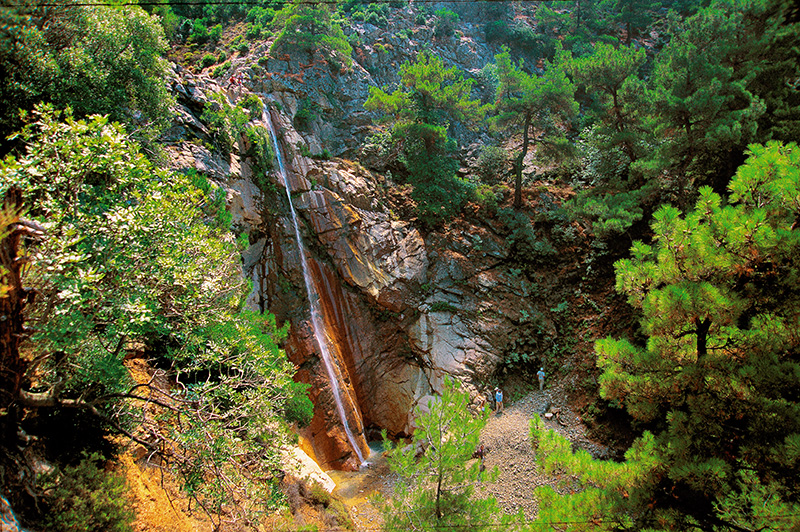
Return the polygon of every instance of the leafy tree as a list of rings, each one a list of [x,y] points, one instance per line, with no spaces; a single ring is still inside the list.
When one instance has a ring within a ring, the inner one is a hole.
[[[796,333],[800,324],[800,236],[796,222],[800,207],[800,147],[776,143],[750,146],[750,157],[731,181],[727,201],[707,187],[703,187],[694,210],[684,216],[674,207],[664,206],[653,216],[654,245],[636,242],[630,258],[616,262],[617,288],[643,313],[642,326],[649,339],[644,346],[610,338],[596,342],[602,397],[625,406],[632,417],[649,428],[626,453],[625,463],[594,462],[585,454],[572,455],[565,443],[537,426],[533,432],[550,468],[563,467],[580,475],[585,489],[563,500],[548,491],[543,507],[554,508],[543,520],[566,512],[574,520],[594,520],[600,529],[791,530],[796,526],[800,472],[800,341]]]
[[[560,125],[577,115],[578,105],[574,98],[574,87],[558,61],[554,64],[546,61],[543,76],[530,75],[525,72],[511,60],[509,51],[506,47],[503,52],[495,57],[499,81],[495,106],[498,115],[495,120],[502,128],[521,127],[523,137],[521,150],[514,161],[515,183],[514,208],[522,207],[522,167],[531,141],[551,146],[565,143]],[[531,138],[531,127],[538,129]]]
[[[275,504],[274,470],[279,466],[277,449],[287,437],[279,417],[287,401],[305,392],[291,381],[293,369],[277,345],[286,331],[276,329],[274,318],[241,311],[249,287],[240,277],[238,258],[223,197],[196,177],[168,173],[151,166],[120,125],[98,116],[76,121],[68,111],[63,118],[46,106],[34,112],[35,120],[20,135],[28,150],[19,158],[8,157],[0,166],[0,191],[21,190],[40,240],[24,250],[31,263],[19,278],[4,276],[3,285],[24,285],[27,298],[26,318],[37,325],[15,352],[2,343],[2,389],[5,429],[16,435],[14,424],[26,412],[78,410],[98,418],[112,431],[123,433],[163,459],[183,481],[185,491],[209,512],[219,512],[226,503],[238,503],[236,512],[244,513]],[[176,388],[167,387],[168,378],[132,383],[122,359],[130,350],[140,350],[170,368]],[[295,417],[304,418],[304,405],[297,403]]]
[[[438,57],[421,51],[414,63],[406,62],[401,66],[400,75],[403,87],[389,93],[377,87],[370,87],[370,95],[364,105],[367,110],[380,110],[393,121],[393,136],[402,143],[402,151],[409,174],[409,180],[414,187],[414,198],[419,202],[418,211],[421,219],[428,224],[434,225],[458,213],[467,198],[469,186],[454,175],[458,165],[451,155],[455,148],[455,142],[447,136],[451,120],[469,124],[482,117],[484,112],[479,101],[470,99],[473,80],[465,80],[456,67],[446,68]]]
[[[417,425],[410,445],[394,448],[387,455],[390,467],[401,477],[393,497],[387,501],[381,501],[380,509],[384,517],[384,529],[393,531],[408,530],[442,531],[451,530],[495,530],[497,526],[511,526],[506,517],[502,517],[494,497],[478,498],[475,493],[475,483],[481,479],[480,462],[467,463],[478,446],[480,433],[487,421],[487,414],[483,413],[475,419],[468,409],[469,397],[451,377],[446,377],[442,395],[429,403],[429,412],[418,411]]]
[[[20,126],[17,109],[31,110],[39,101],[51,102],[60,107],[71,106],[79,117],[94,113],[109,114],[112,119],[151,129],[165,125],[172,99],[166,88],[166,63],[162,56],[166,49],[166,42],[157,17],[149,15],[138,6],[117,7],[76,5],[71,1],[56,7],[35,7],[20,10],[22,14],[15,20],[0,53],[0,69],[4,82],[0,84],[1,132],[4,138]]]

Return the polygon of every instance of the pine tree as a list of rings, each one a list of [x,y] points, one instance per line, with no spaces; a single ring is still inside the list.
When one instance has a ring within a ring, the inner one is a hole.
[[[392,498],[381,503],[381,510],[384,517],[384,530],[395,531],[417,530],[432,531],[448,531],[453,530],[474,531],[495,530],[501,525],[505,531],[512,529],[508,518],[502,517],[494,496],[478,497],[475,493],[475,486],[481,478],[488,479],[496,475],[480,471],[480,461],[469,462],[478,445],[480,433],[487,421],[486,413],[474,418],[468,409],[469,397],[454,380],[446,376],[442,395],[429,403],[429,411],[419,415],[411,444],[397,447],[390,451],[388,458],[392,470],[400,475],[401,479]]]
[[[683,216],[675,207],[663,206],[653,217],[654,244],[635,243],[629,258],[617,262],[617,290],[627,295],[630,303],[642,311],[642,328],[649,338],[644,346],[611,337],[596,343],[602,397],[625,406],[634,419],[649,428],[628,451],[625,464],[598,464],[549,442],[552,437],[536,426],[535,437],[556,450],[546,462],[565,465],[581,476],[587,488],[564,504],[576,510],[575,502],[590,497],[594,514],[604,519],[602,528],[658,528],[718,530],[790,530],[800,509],[800,402],[800,336],[800,233],[796,222],[800,209],[800,147],[776,143],[750,146],[750,157],[733,178],[726,201],[707,186],[702,188],[695,209]]]
[[[612,16],[615,21],[624,25],[626,32],[625,44],[630,45],[633,36],[648,27],[652,22],[654,13],[661,5],[661,1],[645,0],[604,0],[601,4],[610,9],[613,14]]]
[[[645,49],[636,49],[632,47],[622,47],[616,48],[606,43],[598,43],[591,54],[569,61],[569,70],[576,83],[584,87],[590,92],[598,95],[602,108],[603,133],[610,135],[610,146],[620,146],[631,162],[636,161],[639,156],[636,145],[642,134],[638,127],[641,119],[642,107],[642,81],[636,76],[646,59]]]
[[[440,58],[421,51],[414,62],[405,62],[400,69],[402,87],[390,93],[376,87],[370,87],[370,95],[364,105],[365,109],[382,111],[393,123],[392,137],[403,145],[401,150],[409,175],[409,180],[414,187],[413,197],[418,203],[418,215],[425,222],[433,226],[458,213],[467,197],[468,185],[456,177],[457,161],[451,156],[457,144],[448,135],[448,130],[454,122],[471,125],[481,118],[485,112],[479,101],[469,98],[474,81],[464,79],[462,73],[455,67],[446,68]]]
[[[517,65],[511,60],[510,51],[506,47],[503,52],[495,57],[499,82],[497,87],[495,109],[499,113],[494,122],[504,128],[521,128],[523,137],[521,150],[514,161],[515,183],[514,208],[522,207],[522,167],[531,142],[552,145],[565,144],[563,133],[564,122],[568,121],[577,114],[578,105],[574,98],[574,86],[567,76],[561,64],[559,54],[555,63],[546,62],[543,76],[528,74],[522,70],[522,65]],[[531,138],[532,127],[534,132]]]
[[[754,39],[764,44],[763,35],[745,31],[744,14],[730,5],[720,2],[711,7],[703,9],[673,30],[670,42],[657,56],[653,79],[653,99],[661,123],[658,132],[668,139],[665,161],[677,161],[677,173],[699,176],[702,181],[707,173],[717,173],[720,179],[718,189],[722,189],[735,168],[737,158],[747,144],[757,140],[758,122],[767,109],[764,104],[748,87],[748,78],[757,72],[742,65],[748,53],[742,49],[743,42]]]

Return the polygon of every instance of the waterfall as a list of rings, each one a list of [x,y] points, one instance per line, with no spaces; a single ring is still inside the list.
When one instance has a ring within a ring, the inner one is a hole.
[[[268,128],[273,144],[279,172],[284,183],[289,203],[294,230],[301,262],[303,276],[310,304],[311,319],[313,334],[320,351],[323,362],[328,376],[336,407],[349,442],[357,456],[360,464],[364,466],[365,460],[349,425],[342,400],[340,387],[335,365],[324,334],[325,328],[319,298],[319,294],[310,272],[304,244],[301,236],[296,212],[292,202],[290,186],[283,162],[279,145],[266,105],[262,112],[262,119]]]

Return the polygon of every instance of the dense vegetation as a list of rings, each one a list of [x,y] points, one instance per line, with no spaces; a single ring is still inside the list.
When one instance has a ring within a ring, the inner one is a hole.
[[[543,468],[573,471],[581,485],[570,497],[542,489],[538,528],[557,521],[569,529],[790,530],[800,509],[800,448],[797,227],[800,189],[800,18],[789,0],[572,0],[524,4],[491,1],[477,11],[412,5],[415,25],[429,25],[437,42],[458,39],[461,20],[478,19],[496,57],[479,72],[464,72],[428,48],[397,66],[397,87],[371,87],[364,105],[382,131],[371,138],[389,156],[394,180],[411,188],[415,221],[428,231],[445,228],[471,201],[496,221],[509,246],[508,263],[521,279],[556,261],[557,251],[574,243],[573,222],[589,227],[596,255],[615,258],[616,289],[638,314],[641,327],[629,337],[599,340],[595,349],[600,395],[609,407],[626,411],[635,440],[620,462],[595,462],[537,423],[531,429]],[[243,309],[250,287],[240,278],[239,255],[248,240],[235,238],[223,192],[198,173],[177,174],[160,169],[158,138],[170,120],[167,51],[179,49],[184,66],[219,78],[231,72],[230,58],[262,42],[272,58],[327,63],[335,73],[349,69],[361,43],[357,23],[389,29],[392,12],[407,3],[188,2],[144,6],[39,5],[29,0],[0,12],[0,129],[4,161],[0,164],[3,332],[0,336],[0,479],[24,515],[50,529],[126,530],[131,517],[119,479],[100,466],[116,452],[106,435],[124,435],[171,470],[193,502],[208,513],[251,523],[280,504],[278,448],[290,439],[288,422],[309,422],[311,405],[279,346],[286,333],[271,316]],[[483,420],[466,412],[466,396],[448,381],[441,398],[422,416],[411,446],[394,449],[389,460],[406,481],[383,509],[388,529],[495,528],[500,517],[493,499],[478,499],[472,487],[479,470],[460,467],[474,449]],[[234,106],[219,92],[198,113],[209,133],[203,148],[227,156],[241,140],[254,160],[254,183],[268,193],[272,149],[264,129],[251,123],[264,105],[255,95]],[[546,331],[541,316],[525,315],[509,344],[504,367],[523,368],[536,358],[563,356],[564,346],[533,355]],[[3,473],[25,469],[17,444],[30,433],[39,439],[53,470],[38,478]],[[530,159],[576,193],[561,205],[543,191],[531,210]],[[311,131],[322,110],[307,96],[293,118],[296,128]],[[485,142],[472,176],[461,172],[464,140]],[[505,209],[496,184],[513,173],[514,199]],[[149,379],[136,378],[127,359],[150,358]],[[550,310],[559,317],[567,310],[566,301]],[[74,433],[56,445],[61,430]]]

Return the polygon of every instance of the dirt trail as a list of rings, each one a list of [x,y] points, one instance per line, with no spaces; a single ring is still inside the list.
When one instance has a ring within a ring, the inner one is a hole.
[[[548,427],[559,432],[572,441],[575,447],[586,449],[596,457],[607,455],[607,448],[587,438],[585,427],[578,416],[568,406],[562,384],[558,384],[543,391],[533,391],[520,400],[507,406],[502,414],[492,414],[482,433],[481,440],[487,451],[485,462],[488,471],[497,466],[500,473],[494,482],[485,482],[480,489],[495,496],[504,512],[514,514],[521,510],[527,519],[535,518],[539,507],[533,495],[534,488],[547,484],[556,488],[559,481],[563,479],[541,474],[536,462],[529,435],[530,421],[538,412]],[[348,507],[359,531],[377,530],[382,522],[380,516],[367,497],[377,492],[390,496],[397,477],[390,470],[385,459],[377,453],[370,458],[374,462],[367,470],[357,473],[336,472],[332,475],[337,483],[335,494],[342,498]],[[543,418],[548,411],[554,414],[550,419]]]
[[[542,391],[535,391],[505,409],[502,413],[492,414],[482,434],[481,440],[487,451],[485,462],[488,471],[497,466],[500,476],[493,482],[484,484],[484,490],[496,497],[501,508],[507,513],[512,514],[522,510],[526,518],[531,519],[537,515],[538,507],[533,491],[536,487],[547,484],[557,488],[561,479],[540,474],[530,440],[530,420],[538,413],[544,420],[546,426],[564,435],[577,447],[585,449],[595,456],[607,455],[607,448],[587,438],[586,429],[578,416],[569,408],[562,385],[557,385]],[[543,416],[548,412],[555,414],[549,420]]]

